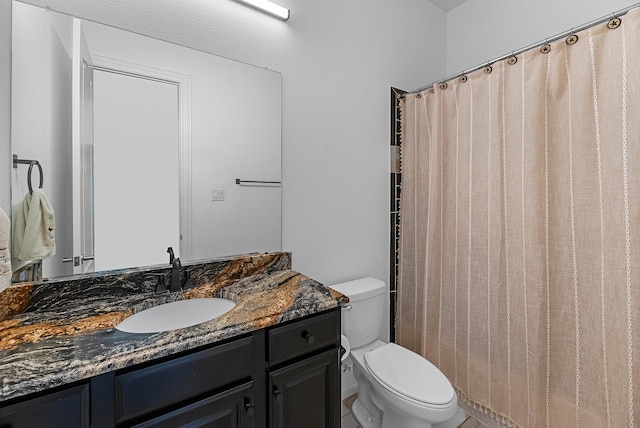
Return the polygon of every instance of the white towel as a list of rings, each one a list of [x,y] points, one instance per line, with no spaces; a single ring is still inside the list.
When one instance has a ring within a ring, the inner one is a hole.
[[[12,271],[11,264],[11,259],[9,247],[9,239],[11,231],[11,224],[9,219],[3,209],[0,206],[0,293],[11,284]]]
[[[22,203],[14,206],[13,213],[13,245],[12,250],[14,263],[23,265],[32,260],[41,260],[55,254],[55,218],[53,209],[40,189],[34,189],[32,194],[27,194]],[[14,266],[15,270],[20,266]]]

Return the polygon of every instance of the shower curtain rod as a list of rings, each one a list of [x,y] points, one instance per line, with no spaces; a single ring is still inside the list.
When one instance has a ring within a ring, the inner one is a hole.
[[[547,43],[551,43],[576,33],[592,27],[614,18],[622,16],[630,10],[640,6],[640,1],[623,9],[601,17],[591,21],[578,27],[574,27],[567,31],[555,35],[506,54],[484,63],[448,76],[443,79],[434,81],[428,85],[423,86],[408,93],[414,94],[430,88],[434,85],[452,80],[482,68],[486,66],[513,56],[518,55],[529,50]],[[403,96],[399,94],[396,96]]]

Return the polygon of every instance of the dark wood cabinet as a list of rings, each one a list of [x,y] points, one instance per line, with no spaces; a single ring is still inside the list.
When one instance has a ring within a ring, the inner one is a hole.
[[[340,428],[340,376],[339,367],[340,311],[338,309],[256,331],[239,338],[188,352],[94,377],[84,383],[35,394],[0,404],[0,428],[29,428],[39,426],[72,428],[77,427],[105,428],[118,427],[169,427],[254,428],[272,427],[293,428]]]
[[[340,363],[339,354],[340,332],[340,314],[338,310],[268,329],[268,390],[269,428],[340,428]]]
[[[269,377],[270,404],[271,414],[269,428],[294,428],[298,427],[313,428],[340,428],[340,399],[339,356],[338,349],[334,348],[301,361],[270,372]]]

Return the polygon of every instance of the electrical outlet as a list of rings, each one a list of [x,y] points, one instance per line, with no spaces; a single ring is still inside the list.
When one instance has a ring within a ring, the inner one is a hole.
[[[211,200],[214,201],[224,201],[224,189],[218,188],[216,189],[212,189],[211,194]]]

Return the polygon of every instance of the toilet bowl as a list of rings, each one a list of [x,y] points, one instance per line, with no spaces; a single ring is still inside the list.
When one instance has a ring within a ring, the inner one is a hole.
[[[465,420],[464,412],[457,406],[457,397],[453,388],[448,380],[440,370],[425,358],[394,343],[386,343],[378,339],[385,289],[384,283],[371,277],[331,286],[335,290],[349,297],[350,303],[343,308],[342,319],[342,332],[348,339],[351,345],[350,359],[353,364],[353,373],[358,387],[358,397],[352,407],[353,415],[363,428],[455,428]]]
[[[394,343],[386,343],[378,340],[362,349],[352,350],[351,354],[354,365],[354,374],[359,388],[358,397],[353,407],[354,415],[363,428],[390,428],[394,427],[413,428],[435,428],[456,427],[464,421],[465,415],[458,407],[455,391],[445,376],[432,364],[422,357]]]

